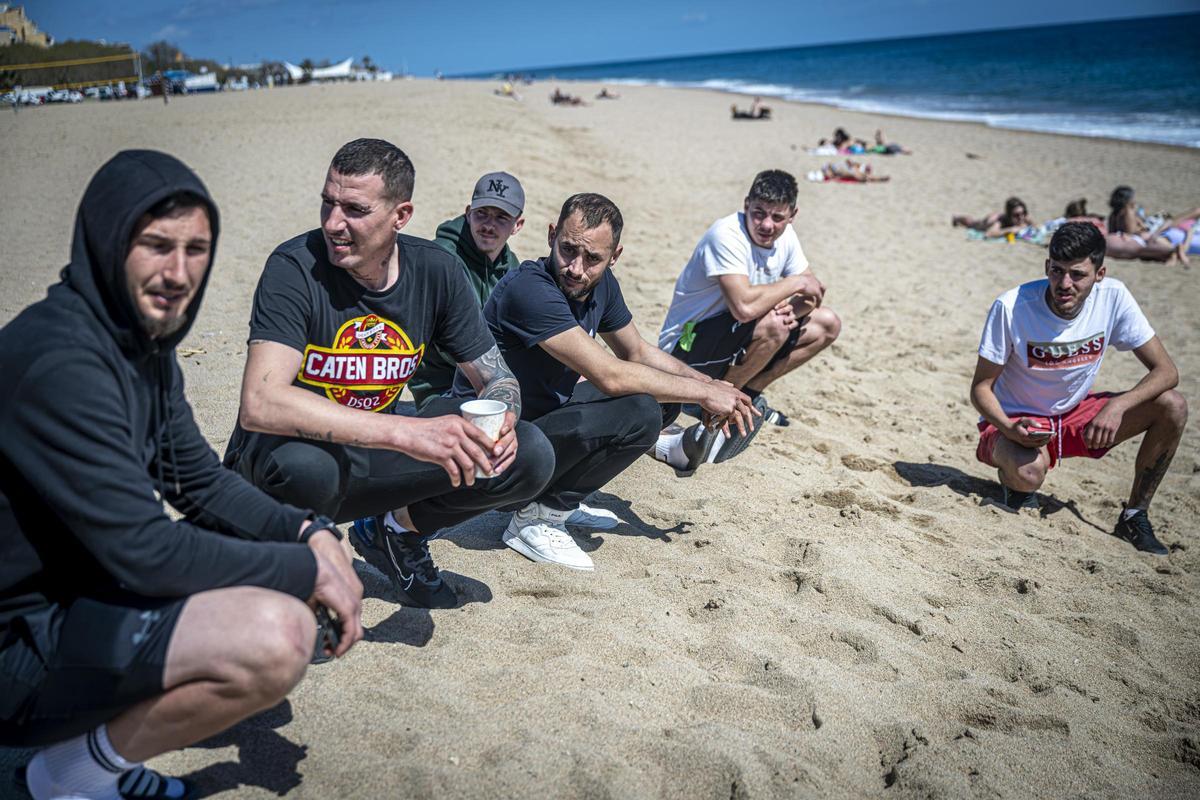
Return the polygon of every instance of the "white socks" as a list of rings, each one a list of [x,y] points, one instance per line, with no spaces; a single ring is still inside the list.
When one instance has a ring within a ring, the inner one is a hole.
[[[27,766],[27,785],[34,800],[53,798],[57,800],[120,800],[116,782],[123,772],[138,767],[138,763],[128,761],[116,752],[108,738],[106,726],[101,725],[92,731],[46,748],[37,753]]]
[[[683,450],[683,437],[684,433],[682,430],[674,433],[661,433],[655,445],[654,452],[655,459],[665,462],[679,469],[686,468],[688,459]]]
[[[1140,511],[1144,511],[1144,509],[1136,508],[1127,508],[1123,510],[1122,519],[1127,521],[1133,516]]]

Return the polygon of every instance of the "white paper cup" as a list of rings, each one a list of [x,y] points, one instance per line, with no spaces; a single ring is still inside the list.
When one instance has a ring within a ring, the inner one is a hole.
[[[506,404],[500,401],[492,400],[472,400],[463,403],[460,407],[460,412],[464,418],[485,432],[493,442],[499,440],[501,430],[508,408]],[[477,466],[475,472],[475,478],[489,478],[493,476],[491,472],[484,472]]]

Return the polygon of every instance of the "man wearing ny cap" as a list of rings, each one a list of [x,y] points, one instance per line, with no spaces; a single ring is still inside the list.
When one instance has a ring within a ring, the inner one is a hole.
[[[508,246],[508,239],[520,231],[524,223],[523,213],[525,197],[521,183],[507,172],[489,172],[476,181],[471,200],[463,214],[440,224],[434,241],[449,252],[457,256],[480,307],[484,305],[496,284],[510,270],[519,266],[520,261]],[[408,386],[419,408],[424,407],[429,399],[442,395],[452,386],[456,363],[436,346],[431,346]]]

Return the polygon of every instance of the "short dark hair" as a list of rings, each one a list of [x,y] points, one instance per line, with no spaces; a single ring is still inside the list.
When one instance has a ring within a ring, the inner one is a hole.
[[[790,208],[795,208],[798,194],[798,186],[794,176],[782,170],[775,169],[762,171],[756,175],[747,196],[747,201],[758,201],[774,205],[785,204]]]
[[[378,174],[383,180],[385,197],[392,202],[406,202],[412,199],[416,171],[411,161],[403,151],[389,142],[379,139],[360,138],[343,145],[334,156],[330,166],[332,170],[347,176]]]
[[[1134,196],[1134,190],[1128,186],[1122,185],[1115,188],[1110,196],[1109,203],[1111,211],[1118,211],[1125,207]]]
[[[1087,257],[1097,269],[1102,265],[1106,252],[1106,240],[1095,225],[1087,222],[1069,222],[1062,225],[1054,234],[1049,245],[1049,258],[1061,264],[1075,263]]]
[[[189,190],[181,190],[162,199],[149,208],[145,213],[153,219],[157,219],[174,215],[178,212],[193,208],[203,208],[208,213],[209,204],[207,200],[197,193]]]
[[[576,212],[580,212],[586,229],[593,229],[607,221],[611,227],[614,247],[619,244],[623,225],[623,218],[615,203],[604,196],[596,193],[580,193],[571,196],[564,202],[555,228],[560,228],[565,221]]]

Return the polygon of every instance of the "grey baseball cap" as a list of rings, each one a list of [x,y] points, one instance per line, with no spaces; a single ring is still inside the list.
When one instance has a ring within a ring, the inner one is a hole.
[[[474,188],[470,208],[491,207],[499,208],[515,217],[521,216],[525,202],[524,191],[519,181],[507,172],[493,172],[484,175],[477,182]]]

